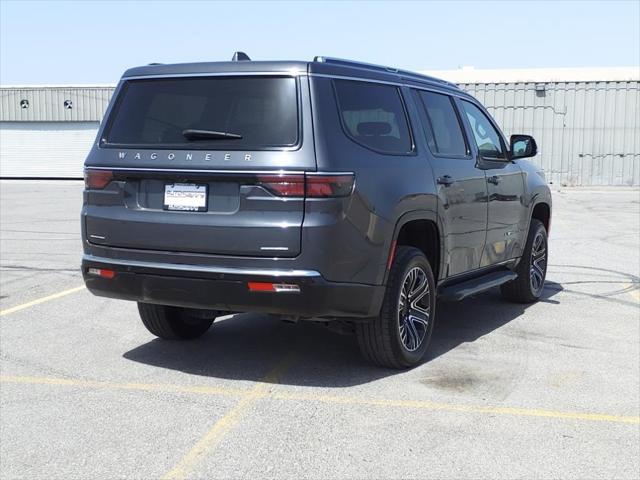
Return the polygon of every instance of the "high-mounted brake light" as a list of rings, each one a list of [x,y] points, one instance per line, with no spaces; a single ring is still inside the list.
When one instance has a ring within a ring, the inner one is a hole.
[[[328,198],[348,196],[352,193],[354,185],[355,176],[351,173],[340,173],[338,174],[272,174],[260,175],[258,178],[258,184],[275,195],[285,197]]]
[[[85,169],[84,173],[85,187],[89,189],[102,189],[108,185],[113,179],[113,172],[109,170],[101,170]]]

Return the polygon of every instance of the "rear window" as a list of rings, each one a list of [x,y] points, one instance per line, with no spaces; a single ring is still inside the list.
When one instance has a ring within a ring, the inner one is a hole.
[[[298,142],[298,114],[296,80],[290,77],[204,77],[164,79],[134,80],[126,82],[118,98],[102,143],[109,145],[145,147],[170,146],[192,149],[236,149],[253,150],[295,146]],[[185,130],[200,130],[233,134],[236,138],[217,137],[185,135]]]
[[[366,147],[380,152],[392,154],[406,154],[412,150],[412,143],[405,112],[398,88],[393,86],[364,82],[345,80],[335,80],[334,82],[341,118],[348,136],[358,143]]]

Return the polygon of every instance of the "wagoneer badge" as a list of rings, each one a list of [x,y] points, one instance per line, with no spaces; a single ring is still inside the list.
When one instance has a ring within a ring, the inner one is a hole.
[[[134,159],[139,160],[146,158],[153,160],[160,158],[165,158],[168,160],[193,160],[195,154],[196,160],[213,161],[214,159],[214,154],[202,152],[198,153],[184,152],[176,154],[172,152],[165,154],[159,154],[156,152],[146,153],[136,152],[133,156]],[[222,154],[215,153],[216,160],[220,155],[224,161],[230,161],[235,154],[228,153]],[[120,151],[118,154],[118,159],[125,159],[128,155],[129,152]],[[245,161],[251,161],[251,154],[246,153],[242,154],[238,153],[237,155],[242,155]]]

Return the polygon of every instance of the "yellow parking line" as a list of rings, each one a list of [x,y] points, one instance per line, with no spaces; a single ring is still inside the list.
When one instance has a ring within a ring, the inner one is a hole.
[[[624,416],[594,413],[567,412],[550,410],[506,407],[488,406],[465,404],[436,403],[427,401],[411,400],[372,399],[344,396],[333,396],[278,392],[270,395],[271,399],[288,400],[359,405],[370,406],[395,407],[469,413],[480,413],[502,415],[541,417],[569,420],[596,421],[618,423],[640,424],[640,416]]]
[[[637,301],[635,302],[640,302],[640,287],[636,284],[625,284],[624,286],[628,291],[628,293]]]
[[[21,376],[0,375],[0,383],[8,383],[64,386],[90,388],[113,390],[128,390],[151,391],[166,393],[182,393],[211,395],[234,396],[242,396],[250,392],[250,389],[237,389],[221,387],[197,386],[184,386],[168,384],[119,383],[111,382],[92,381],[49,377]]]
[[[205,454],[210,453],[220,444],[224,436],[238,424],[246,413],[259,399],[269,395],[268,390],[271,384],[276,383],[278,379],[290,365],[292,360],[292,355],[288,355],[282,362],[266,375],[263,379],[244,395],[240,401],[227,413],[215,423],[212,427],[180,461],[177,465],[164,475],[162,479],[183,479],[187,477]]]
[[[4,316],[45,302],[63,297],[79,291],[85,289],[84,285],[66,290],[50,295],[19,305],[4,310],[0,310],[0,316]]]
[[[285,366],[281,365],[275,369],[257,385],[251,389],[237,389],[221,387],[197,386],[183,386],[167,384],[117,383],[68,379],[62,378],[0,375],[0,383],[9,383],[66,386],[91,388],[132,390],[230,396],[241,397],[241,401],[207,433],[208,440],[201,445],[210,445],[237,422],[252,403],[261,398],[269,398],[286,401],[300,401],[387,407],[469,413],[536,417],[569,420],[592,421],[615,423],[640,424],[640,416],[626,416],[597,413],[571,412],[537,409],[429,402],[430,401],[410,400],[378,399],[362,397],[312,394],[280,392],[267,392],[268,383],[274,383],[284,370]]]

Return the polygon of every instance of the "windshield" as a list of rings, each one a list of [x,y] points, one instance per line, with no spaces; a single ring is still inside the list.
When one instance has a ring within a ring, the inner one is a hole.
[[[295,78],[289,77],[212,77],[130,80],[125,83],[119,96],[101,142],[104,145],[146,147],[175,147],[193,149],[238,149],[251,150],[295,146],[298,141],[298,110]],[[192,132],[210,132],[197,134]]]

